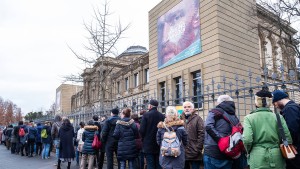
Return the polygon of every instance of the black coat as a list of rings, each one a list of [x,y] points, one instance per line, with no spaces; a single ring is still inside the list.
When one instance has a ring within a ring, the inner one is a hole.
[[[69,159],[70,158],[74,158],[75,156],[74,144],[73,139],[74,135],[75,135],[73,126],[69,123],[64,123],[60,129],[59,131],[60,147],[59,146],[60,151],[59,156],[61,158]]]
[[[282,114],[285,120],[288,127],[293,141],[293,146],[294,144],[297,148],[298,153],[300,150],[300,106],[293,101],[289,101],[284,107],[282,110]]]
[[[92,148],[93,138],[94,140],[94,135],[97,134],[98,136],[97,126],[85,126],[84,129],[85,129],[82,136],[82,140],[84,143],[82,151],[83,154],[90,154],[94,155],[96,151]]]
[[[130,120],[130,118],[123,118],[122,120],[118,120],[117,123],[113,136],[117,139],[118,139],[118,143],[117,158],[120,160],[130,160],[135,159],[138,155],[138,151],[136,146],[136,142],[135,140],[138,136],[138,130],[136,125],[134,122],[134,120]]]
[[[143,116],[140,128],[140,132],[143,142],[143,152],[146,153],[154,154],[158,154],[160,148],[156,141],[156,137],[157,131],[158,130],[157,125],[160,121],[164,121],[164,116],[162,113],[158,112],[156,107],[154,107],[151,109],[143,115]]]
[[[104,145],[105,145],[105,149],[106,151],[117,150],[117,148],[118,140],[113,137],[113,134],[116,126],[116,122],[121,119],[120,118],[118,115],[113,115],[115,116],[112,116],[105,121],[103,128],[101,132],[101,140]]]

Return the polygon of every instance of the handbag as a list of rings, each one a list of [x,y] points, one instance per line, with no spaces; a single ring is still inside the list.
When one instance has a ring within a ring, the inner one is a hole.
[[[92,148],[95,150],[99,150],[102,146],[102,144],[98,137],[96,133],[95,132],[94,137],[92,144]]]
[[[294,159],[298,153],[297,153],[296,149],[292,144],[288,144],[288,142],[285,136],[281,121],[279,114],[278,115],[277,110],[275,107],[275,112],[277,120],[278,127],[279,131],[279,135],[282,142],[280,145],[280,149],[283,157],[286,159]]]

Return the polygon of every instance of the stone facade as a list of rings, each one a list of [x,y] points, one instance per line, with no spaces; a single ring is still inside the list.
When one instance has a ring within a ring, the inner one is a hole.
[[[229,80],[235,80],[238,75],[240,79],[249,77],[249,68],[253,77],[259,76],[264,77],[263,71],[265,67],[271,72],[277,72],[280,76],[279,65],[283,63],[286,76],[290,70],[296,70],[295,56],[284,44],[284,39],[287,35],[278,33],[277,29],[270,29],[266,26],[273,22],[273,15],[251,0],[247,1],[209,0],[201,0],[199,10],[200,11],[196,17],[200,17],[200,32],[201,52],[160,68],[161,60],[158,59],[159,51],[164,49],[158,43],[164,40],[158,36],[158,30],[167,31],[170,37],[169,42],[179,38],[170,32],[174,31],[161,26],[158,22],[162,17],[186,1],[193,3],[199,3],[197,0],[163,0],[151,10],[149,12],[149,51],[135,53],[125,52],[116,58],[111,58],[109,63],[113,63],[114,67],[113,72],[107,75],[105,92],[101,94],[99,84],[96,79],[105,74],[99,74],[100,69],[102,64],[102,71],[108,69],[107,64],[100,60],[96,63],[94,67],[85,70],[82,75],[84,79],[84,90],[72,96],[72,113],[74,113],[74,118],[81,118],[82,114],[90,113],[84,119],[94,114],[109,114],[112,107],[131,107],[134,113],[145,108],[148,101],[152,98],[160,100],[160,110],[163,111],[167,101],[168,105],[180,106],[184,98],[188,98],[187,100],[195,101],[195,97],[184,97],[200,94],[204,92],[204,85],[209,84],[213,81],[216,83],[222,83],[222,78],[225,74]],[[204,119],[208,111],[215,104],[211,103],[200,105],[199,103],[194,105],[203,112]],[[242,109],[246,112],[250,109],[250,101],[244,100]],[[291,35],[297,33],[293,28],[287,27],[290,31]],[[143,47],[130,47],[134,51],[138,51]],[[175,29],[181,32],[183,23]],[[272,73],[268,73],[268,78],[270,77]],[[173,18],[179,17],[175,15]]]
[[[74,95],[81,91],[82,91],[83,87],[82,86],[67,84],[61,84],[56,90],[56,109],[55,114],[65,114],[67,115],[71,113],[71,102],[70,98]]]

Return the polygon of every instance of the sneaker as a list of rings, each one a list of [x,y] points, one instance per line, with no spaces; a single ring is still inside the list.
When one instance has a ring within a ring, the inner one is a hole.
[[[59,164],[55,163],[54,166],[57,166]]]

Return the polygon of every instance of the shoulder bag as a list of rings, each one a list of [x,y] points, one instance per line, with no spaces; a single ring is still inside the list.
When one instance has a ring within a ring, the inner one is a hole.
[[[285,159],[293,159],[295,158],[297,153],[296,149],[292,144],[288,144],[288,142],[285,136],[281,120],[279,114],[278,115],[277,110],[275,107],[275,112],[277,120],[278,127],[279,131],[279,136],[281,137],[279,137],[281,141],[280,148],[282,155]]]

